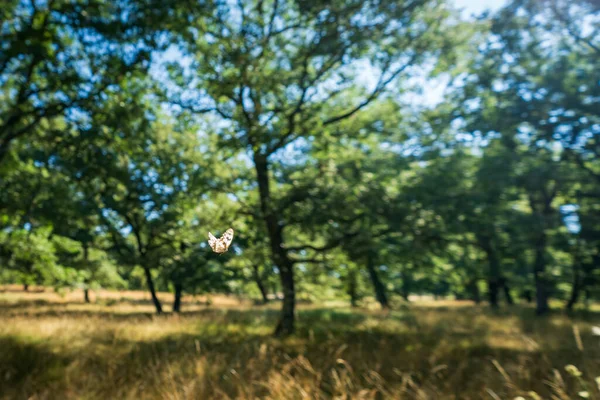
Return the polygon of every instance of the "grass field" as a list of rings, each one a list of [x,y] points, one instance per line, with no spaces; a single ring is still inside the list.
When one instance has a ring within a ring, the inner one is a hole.
[[[590,312],[569,316],[557,313],[545,318],[535,318],[531,309],[524,307],[505,308],[495,313],[487,308],[449,301],[418,303],[387,313],[338,307],[302,306],[298,314],[298,335],[283,340],[272,338],[271,333],[277,317],[277,304],[260,306],[223,296],[213,296],[208,305],[206,298],[186,298],[182,315],[154,316],[147,294],[139,292],[101,292],[93,305],[83,304],[80,291],[61,297],[51,291],[26,293],[14,287],[0,288],[0,399],[17,399],[256,399],[348,399],[513,399],[520,396],[526,399],[600,398],[596,377],[600,376],[600,336],[593,336],[591,326],[600,324],[600,315]],[[165,301],[171,300],[171,295],[163,294]]]

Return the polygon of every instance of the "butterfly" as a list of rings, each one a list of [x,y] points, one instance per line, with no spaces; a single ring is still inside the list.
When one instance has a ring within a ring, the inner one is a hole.
[[[208,234],[209,239],[208,242],[210,246],[215,253],[221,254],[227,252],[230,245],[231,245],[234,233],[233,229],[229,228],[222,236],[222,237],[217,239],[210,231]]]

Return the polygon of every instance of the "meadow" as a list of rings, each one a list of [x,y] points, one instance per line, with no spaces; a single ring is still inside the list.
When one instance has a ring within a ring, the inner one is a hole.
[[[225,296],[185,298],[183,313],[155,316],[146,292],[99,292],[92,304],[85,304],[77,291],[60,296],[49,289],[32,288],[28,293],[11,285],[0,290],[0,398],[5,399],[234,399],[485,399],[541,399],[600,398],[596,377],[600,376],[600,338],[592,334],[594,324],[600,325],[600,314],[581,310],[570,316],[557,311],[543,318],[534,317],[534,308],[515,306],[495,312],[486,307],[458,301],[417,301],[388,312],[331,305],[302,305],[298,311],[298,333],[282,340],[272,337],[272,329],[278,315],[278,303],[258,307],[249,301]],[[161,292],[166,304],[172,296]]]

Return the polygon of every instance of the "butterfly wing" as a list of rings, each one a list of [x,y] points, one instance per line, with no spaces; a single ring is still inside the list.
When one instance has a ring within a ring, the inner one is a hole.
[[[234,233],[233,229],[229,228],[223,235],[221,238],[225,246],[226,251],[227,250],[231,244],[233,239]]]
[[[218,239],[210,232],[209,231],[208,235],[209,241],[208,239],[209,246],[213,249],[211,250],[216,251],[216,247],[218,242]]]

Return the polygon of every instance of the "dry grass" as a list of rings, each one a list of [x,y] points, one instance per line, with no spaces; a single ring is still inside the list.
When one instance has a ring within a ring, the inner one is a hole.
[[[568,399],[587,394],[591,398],[600,398],[595,378],[600,375],[600,337],[591,336],[591,325],[600,324],[600,315],[589,313],[569,317],[557,314],[546,318],[534,318],[532,310],[518,307],[494,313],[485,308],[451,303],[416,305],[387,314],[371,311],[354,311],[344,308],[302,308],[299,312],[299,333],[294,337],[279,341],[270,335],[277,316],[276,306],[258,307],[223,296],[213,296],[211,305],[205,305],[206,299],[195,299],[195,304],[186,304],[183,315],[154,316],[145,293],[100,293],[96,304],[84,305],[79,292],[63,298],[52,293],[24,293],[10,287],[0,293],[0,398],[65,399],[87,398],[242,399],[318,399],[322,398],[357,399],[512,399],[516,397]]]

